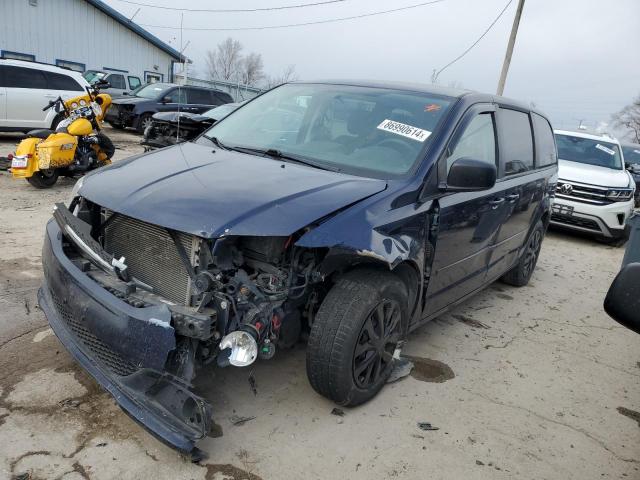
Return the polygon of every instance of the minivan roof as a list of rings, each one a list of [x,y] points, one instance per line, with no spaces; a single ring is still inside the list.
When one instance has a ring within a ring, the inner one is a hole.
[[[606,134],[599,134],[589,133],[582,131],[555,130],[554,130],[554,134],[558,134],[594,140],[599,140],[620,145],[620,143],[617,139]]]
[[[489,103],[496,103],[503,106],[511,106],[519,109],[533,112],[548,118],[545,113],[532,106],[520,101],[506,97],[482,93],[475,91],[466,89],[447,87],[435,84],[427,84],[406,82],[365,80],[335,79],[324,79],[326,80],[308,81],[296,81],[290,83],[305,84],[321,84],[344,85],[391,89],[439,95],[462,99],[463,98],[470,103],[482,102]]]

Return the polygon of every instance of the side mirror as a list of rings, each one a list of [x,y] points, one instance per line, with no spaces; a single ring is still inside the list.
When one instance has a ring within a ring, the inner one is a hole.
[[[161,99],[161,103],[164,104],[170,103],[171,101],[170,97],[166,96]]]
[[[611,285],[604,301],[604,310],[616,321],[635,332],[640,334],[640,215],[633,215],[626,221],[629,229],[629,239],[627,243],[621,269]]]
[[[625,169],[630,170],[632,166],[630,163],[626,162],[625,161],[624,167],[625,165]]]
[[[612,318],[624,326],[637,333],[640,333],[640,263],[629,263],[623,267],[614,280],[606,296],[604,303],[604,309]]]
[[[497,175],[496,166],[487,162],[465,157],[461,157],[453,162],[448,173],[445,190],[450,191],[479,191],[492,188],[495,184]]]

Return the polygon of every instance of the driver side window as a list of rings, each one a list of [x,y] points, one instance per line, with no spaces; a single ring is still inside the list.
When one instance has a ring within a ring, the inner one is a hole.
[[[460,137],[457,143],[446,160],[447,164],[447,173],[454,161],[464,157],[471,158],[475,160],[484,161],[491,164],[496,164],[496,140],[494,122],[492,113],[483,113],[476,116],[467,126],[464,132]]]

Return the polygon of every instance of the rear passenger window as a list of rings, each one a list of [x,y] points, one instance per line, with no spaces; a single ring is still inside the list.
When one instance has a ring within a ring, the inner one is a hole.
[[[476,116],[468,125],[451,152],[447,160],[447,172],[454,161],[464,157],[482,161],[495,165],[496,161],[496,154],[495,131],[492,113],[484,113]]]
[[[47,80],[47,84],[49,89],[55,90],[76,91],[83,91],[82,86],[75,80],[69,76],[53,72],[43,72]]]
[[[45,78],[42,72],[34,69],[10,66],[6,66],[4,72],[4,86],[14,88],[37,89],[47,89],[47,84]]]
[[[118,74],[110,74],[107,80],[110,84],[112,88],[121,89],[125,89],[128,87],[126,87],[124,75]]]
[[[194,89],[188,89],[187,94],[187,99],[189,104],[194,104],[211,105],[212,103],[210,92],[206,90]]]
[[[501,146],[500,163],[500,169],[503,176],[507,176],[522,173],[534,169],[534,155],[532,131],[529,116],[527,113],[506,109],[501,109],[500,114],[500,125],[502,142]]]
[[[532,114],[536,141],[536,148],[537,156],[536,167],[542,167],[558,163],[557,162],[557,152],[552,129],[548,121],[543,117],[536,114]]]

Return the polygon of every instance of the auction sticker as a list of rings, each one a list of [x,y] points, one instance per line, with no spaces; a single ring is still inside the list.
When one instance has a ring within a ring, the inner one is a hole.
[[[610,155],[614,155],[616,152],[614,150],[600,144],[598,144],[594,147],[596,148],[609,154]]]
[[[431,134],[432,132],[409,125],[387,119],[386,119],[378,125],[377,129],[403,136],[423,143]]]

